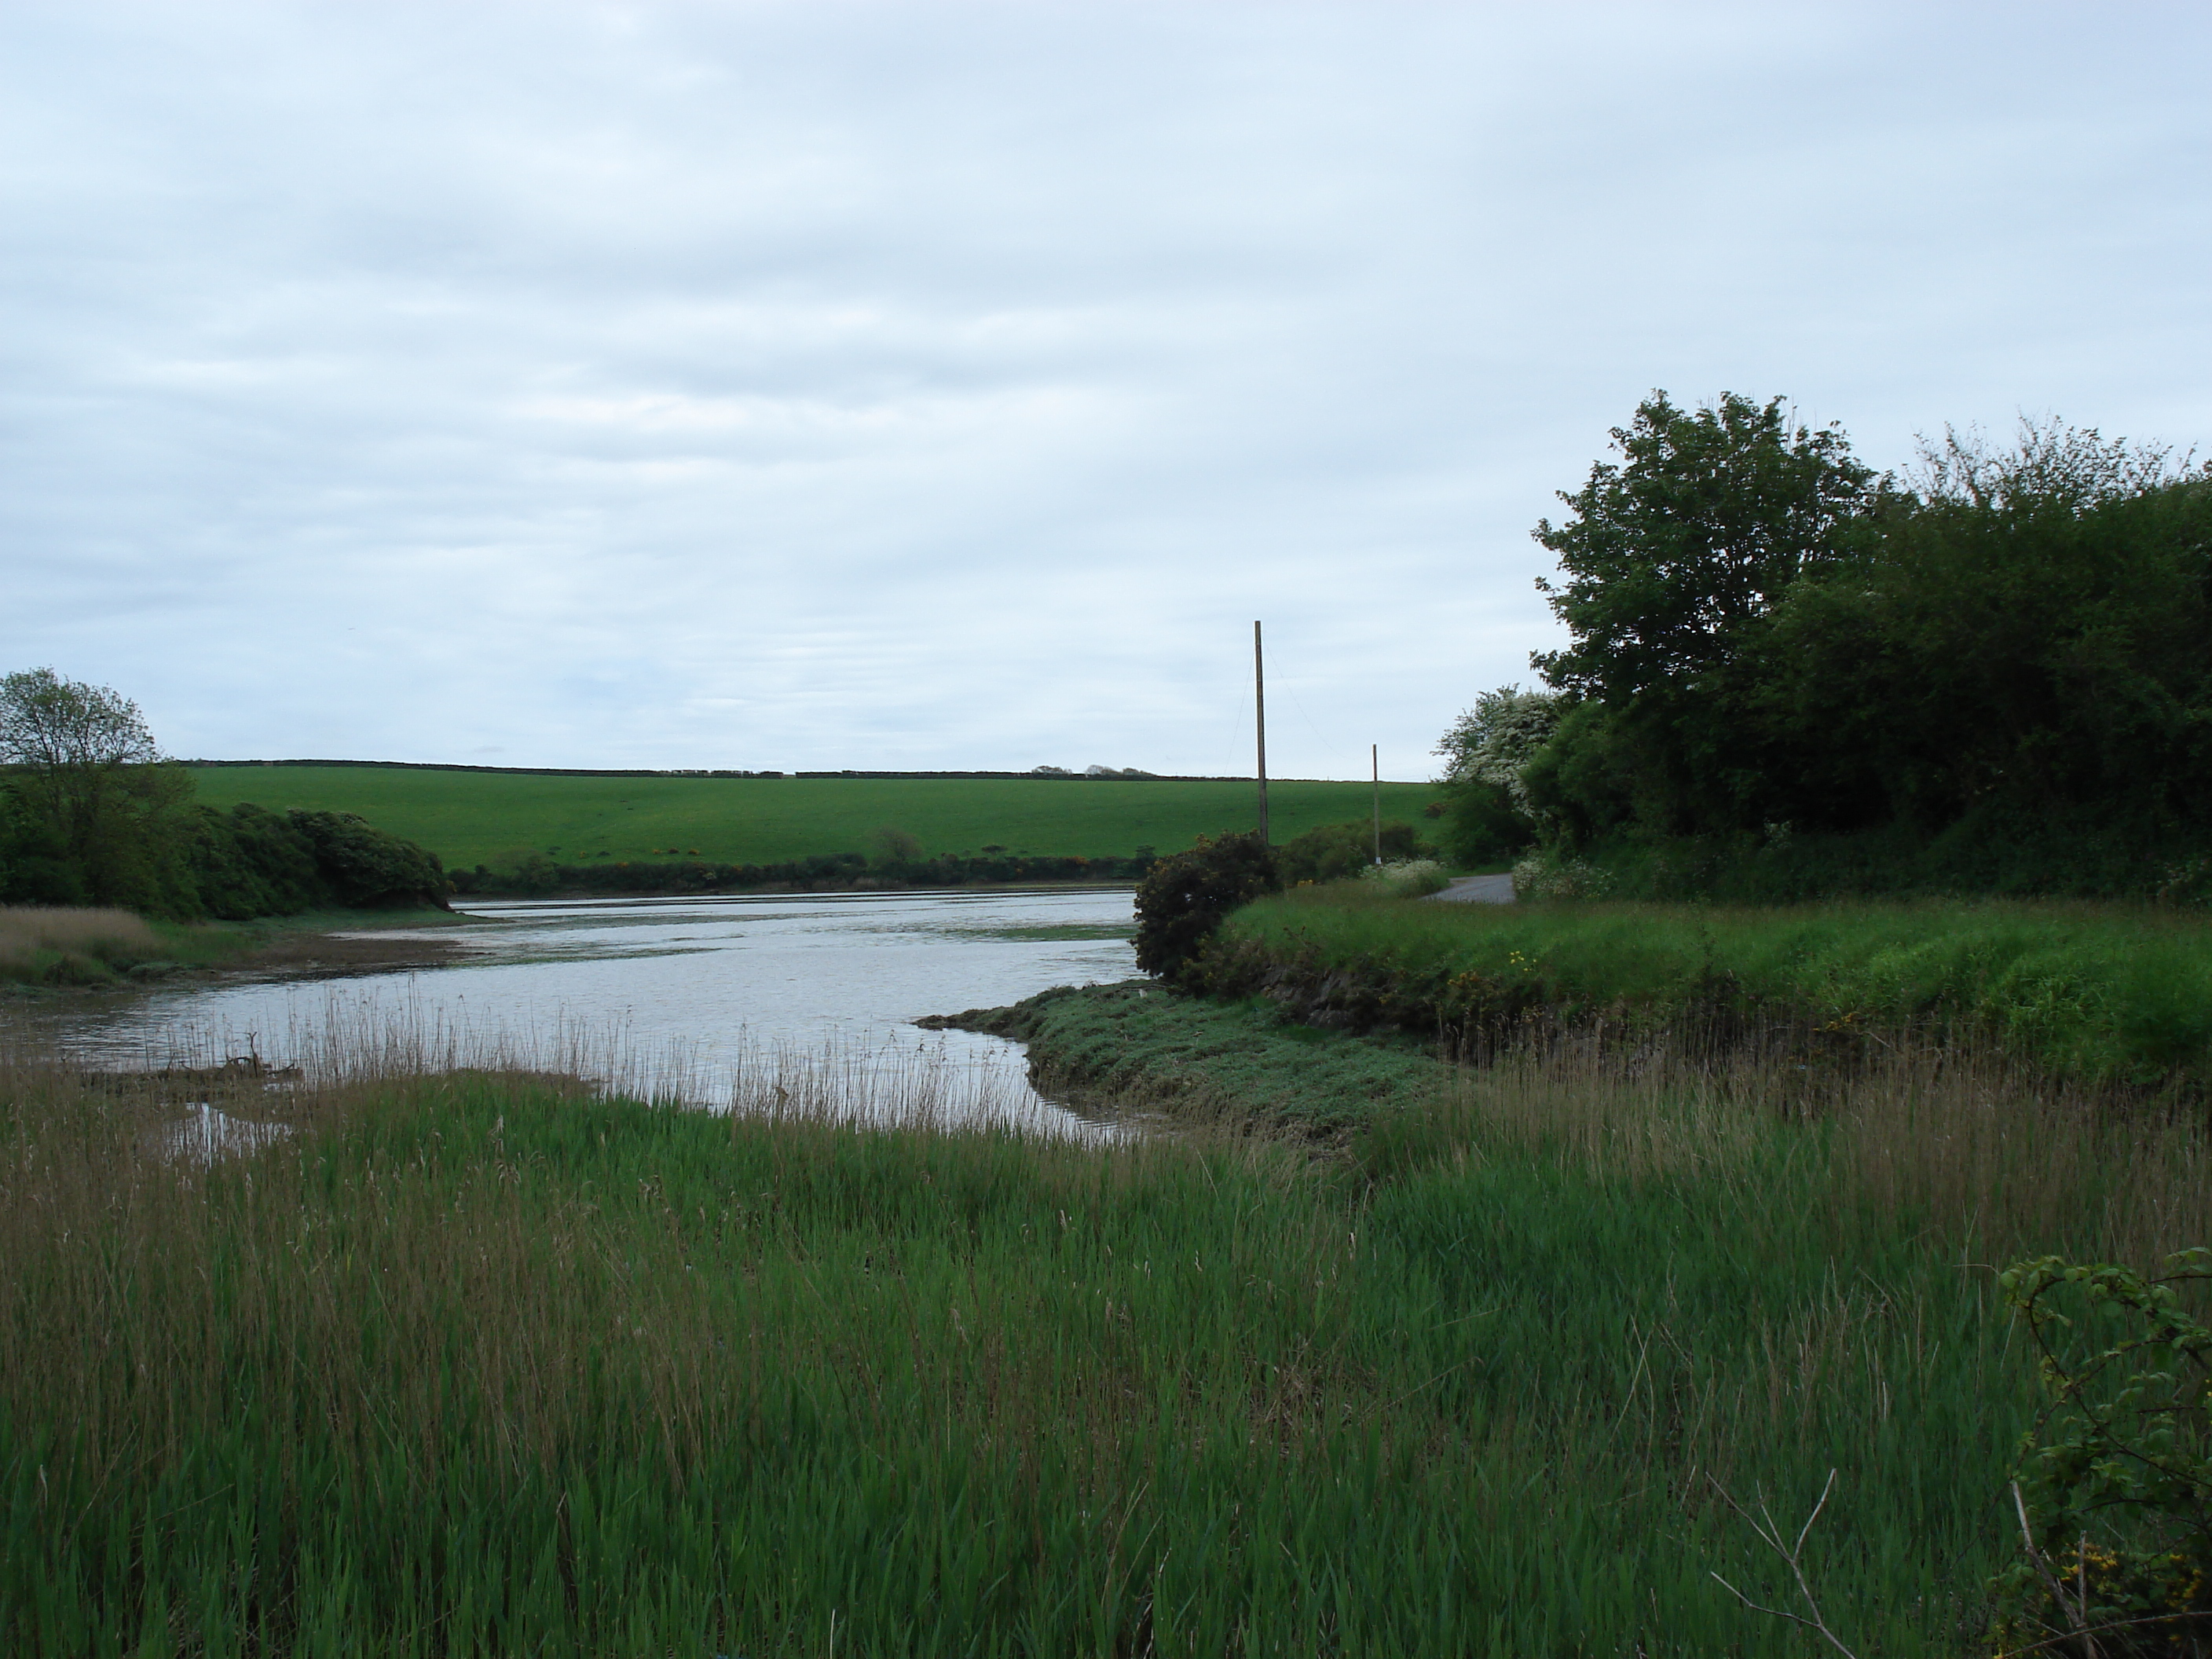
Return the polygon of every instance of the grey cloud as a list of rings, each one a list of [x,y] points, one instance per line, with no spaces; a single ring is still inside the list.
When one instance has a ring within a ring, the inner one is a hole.
[[[18,7],[6,18],[4,434],[15,489],[0,506],[0,665],[46,662],[136,695],[173,749],[213,754],[505,755],[518,763],[759,766],[1118,764],[1218,772],[1243,767],[1249,620],[1267,617],[1288,712],[1275,757],[1285,771],[1353,774],[1376,738],[1392,772],[1417,776],[1449,715],[1551,641],[1528,532],[1645,390],[1788,392],[1886,465],[1905,459],[1913,429],[2037,410],[2185,441],[2205,429],[2205,115],[2191,73],[2212,29],[2193,9],[996,5]]]

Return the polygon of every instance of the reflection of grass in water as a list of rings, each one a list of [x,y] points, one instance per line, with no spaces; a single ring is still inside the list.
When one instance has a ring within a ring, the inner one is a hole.
[[[659,945],[624,947],[573,946],[540,946],[524,948],[459,965],[504,967],[587,962],[609,962],[696,954],[712,954],[720,947],[714,945]]]
[[[0,1066],[0,1650],[24,1652],[822,1654],[833,1620],[850,1654],[1796,1652],[1706,1577],[1767,1591],[1766,1568],[1711,1483],[1802,1506],[1838,1467],[1850,1540],[1821,1560],[1823,1607],[1871,1652],[1952,1652],[2001,1551],[2002,1474],[2033,1395],[1965,1246],[2146,1249],[2203,1235],[2209,1190],[2196,1130],[2142,1123],[2063,1139],[2062,1109],[1947,1073],[1804,1108],[1802,1079],[1534,1060],[1402,1091],[1370,1133],[1320,1160],[1290,1145],[1191,1136],[1103,1147],[850,1119],[945,1100],[944,1074],[880,1078],[839,1060],[756,1066],[730,1118],[635,1104],[549,1078],[458,1068],[439,1035],[364,1032],[352,1082],[325,1056],[286,1103],[296,1135],[246,1160],[185,1168],[153,1156],[128,1104],[58,1067]]]
[[[1071,924],[969,927],[952,927],[943,930],[963,938],[1023,941],[1126,940],[1133,936],[1133,923]]]

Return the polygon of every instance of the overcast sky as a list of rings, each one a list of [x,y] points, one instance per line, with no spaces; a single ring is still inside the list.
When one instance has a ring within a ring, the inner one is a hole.
[[[0,7],[0,670],[43,665],[129,693],[173,754],[767,769],[1085,766],[1249,774],[1249,623],[1268,624],[1271,771],[1312,775],[1429,775],[1431,744],[1456,712],[1556,641],[1529,533],[1646,393],[1784,395],[1886,467],[1948,422],[2007,433],[2022,411],[2184,446],[2212,438],[2212,8],[2193,4],[1621,5],[963,3],[27,3]]]

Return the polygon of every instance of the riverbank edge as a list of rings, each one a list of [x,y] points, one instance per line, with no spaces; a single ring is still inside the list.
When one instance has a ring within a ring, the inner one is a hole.
[[[378,937],[478,925],[482,919],[427,905],[419,907],[324,910],[234,921],[186,923],[149,920],[145,924],[161,942],[159,953],[122,952],[90,957],[72,953],[52,963],[32,963],[33,976],[0,973],[0,999],[22,1000],[201,979],[244,971],[291,975],[438,966],[464,959],[469,948],[451,940]]]
[[[808,884],[783,882],[749,885],[659,888],[569,886],[532,891],[477,888],[449,894],[449,902],[534,902],[627,899],[696,899],[728,897],[916,895],[935,893],[977,893],[1036,890],[1132,890],[1135,884],[1132,878],[1069,879],[1035,878],[963,883],[902,883],[863,879],[856,882]]]
[[[1010,1006],[927,1018],[915,1023],[926,1029],[957,1029],[1000,1036],[1024,1044],[1032,1084],[1042,1093],[1089,1105],[1160,1114],[1172,1121],[1340,1144],[1385,1112],[1432,1102],[1453,1088],[1457,1071],[1425,1043],[1402,1035],[1324,1030],[1304,1024],[1262,998],[1231,1002],[1179,994],[1148,980],[1048,989]]]
[[[1319,887],[1266,897],[1230,916],[1190,975],[1191,988],[1223,999],[1264,997],[1314,1025],[1410,1032],[1476,1063],[1535,1037],[1578,1033],[1632,1044],[1660,1038],[1710,1054],[1754,1048],[1828,1057],[1906,1045],[1975,1048],[2073,1086],[2202,1096],[2212,1091],[2212,928],[2172,911],[2058,902],[1995,901],[1724,908],[1599,902],[1480,906],[1408,904]]]

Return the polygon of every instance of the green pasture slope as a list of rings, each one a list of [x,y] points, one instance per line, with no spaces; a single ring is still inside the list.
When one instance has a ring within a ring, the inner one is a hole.
[[[298,808],[356,812],[380,829],[428,847],[450,867],[507,866],[532,851],[568,863],[653,859],[671,850],[720,862],[763,864],[843,852],[867,852],[872,832],[893,825],[917,837],[925,854],[978,852],[989,845],[1039,856],[1127,857],[1142,845],[1174,852],[1201,836],[1253,828],[1255,790],[1249,781],[945,778],[744,778],[569,775],[449,771],[381,766],[204,766],[191,768],[201,801],[223,809],[246,800],[272,810]],[[1279,842],[1316,826],[1366,816],[1372,808],[1369,782],[1282,781],[1270,784],[1271,829]],[[1432,784],[1384,783],[1385,816],[1413,820],[1438,792]]]

